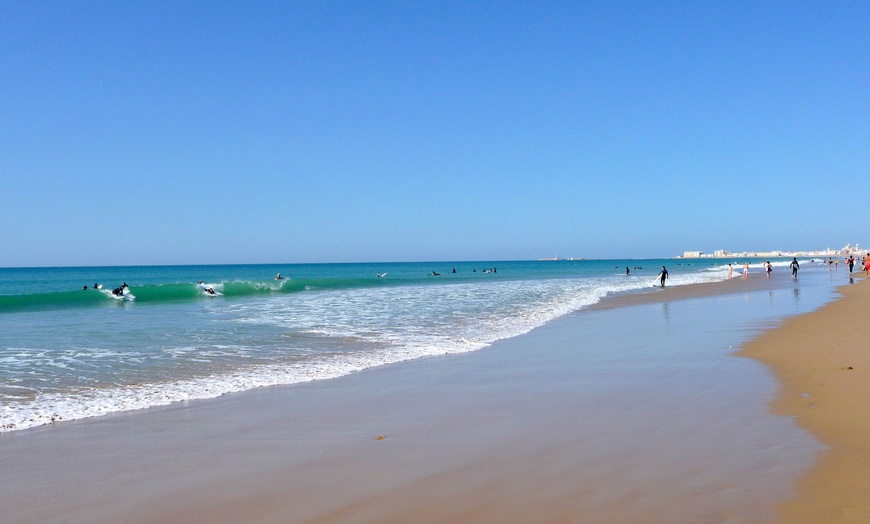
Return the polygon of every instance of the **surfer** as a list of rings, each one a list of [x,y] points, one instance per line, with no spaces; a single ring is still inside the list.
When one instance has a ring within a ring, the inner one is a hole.
[[[433,276],[442,276],[442,274],[440,273],[438,273],[434,271],[432,273]]]
[[[211,287],[210,287],[206,289],[206,291],[208,294],[213,296],[217,294],[216,293],[215,290]]]
[[[281,273],[278,273],[275,278],[275,280],[282,280],[286,278],[282,276]]]
[[[385,272],[383,273],[377,273],[377,277],[380,278],[386,277],[387,273]]]
[[[792,268],[792,273],[793,279],[795,279],[796,281],[798,271],[800,268],[799,264],[795,256],[790,264],[791,270]]]
[[[88,290],[88,286],[86,284],[83,288],[83,290]]]
[[[128,288],[128,286],[125,281],[121,286],[112,290],[112,294],[116,296],[122,296],[124,295],[124,291]]]
[[[665,287],[665,283],[668,277],[668,272],[665,266],[662,266],[662,269],[659,275],[660,283],[660,287]]]
[[[628,267],[626,266],[625,270],[625,274],[628,275],[630,274],[630,271]]]
[[[94,289],[101,289],[102,286],[95,282],[93,288]]]

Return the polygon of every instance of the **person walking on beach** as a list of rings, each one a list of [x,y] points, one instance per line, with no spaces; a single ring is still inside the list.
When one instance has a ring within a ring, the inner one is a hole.
[[[733,274],[733,267],[731,263],[729,263],[728,266],[728,278],[729,280],[732,278]]]
[[[662,269],[660,274],[659,275],[660,283],[660,287],[665,287],[665,283],[668,277],[668,272],[665,266],[662,266]]]
[[[847,262],[849,269],[850,275],[853,271],[853,269],[855,262],[854,257],[851,255],[850,255],[847,261]]]
[[[749,263],[745,262],[742,269],[743,269],[742,278],[743,279],[748,279],[749,277]]]
[[[772,266],[770,262],[768,260],[766,263],[766,270],[767,278],[769,279],[771,278]]]
[[[800,268],[799,264],[795,257],[791,263],[790,262],[790,266],[792,270],[792,275],[794,280],[796,280],[798,271]]]

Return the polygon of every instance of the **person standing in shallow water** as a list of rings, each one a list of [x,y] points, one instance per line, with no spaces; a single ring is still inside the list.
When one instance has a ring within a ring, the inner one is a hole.
[[[792,276],[795,281],[797,277],[797,273],[800,268],[799,264],[795,257],[793,260],[790,264],[790,266],[792,270]]]
[[[668,277],[668,272],[664,265],[663,267],[662,265],[662,270],[659,276],[660,280],[660,287],[665,287],[665,283]]]

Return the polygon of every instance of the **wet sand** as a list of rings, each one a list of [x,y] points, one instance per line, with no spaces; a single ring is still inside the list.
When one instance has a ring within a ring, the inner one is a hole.
[[[753,274],[751,278],[745,280],[738,277],[719,282],[694,284],[678,286],[667,286],[663,288],[654,287],[652,291],[639,293],[635,292],[608,296],[603,300],[589,307],[590,310],[598,310],[609,309],[646,304],[669,302],[720,295],[751,292],[763,290],[783,289],[792,286],[792,279],[781,270],[776,272],[774,278],[768,279],[759,271]]]
[[[761,361],[770,366],[781,384],[780,392],[771,405],[774,412],[793,417],[830,449],[822,453],[817,464],[797,485],[798,495],[777,508],[781,522],[842,523],[870,523],[870,347],[870,325],[867,321],[866,307],[870,302],[870,283],[863,281],[858,284],[841,288],[844,297],[810,314],[787,319],[780,328],[766,332],[745,346],[741,354]]]
[[[318,383],[263,389],[219,398],[59,424],[0,435],[4,474],[0,479],[0,505],[8,522],[469,522],[492,523],[573,522],[764,522],[774,520],[773,505],[793,497],[792,483],[809,471],[821,447],[790,418],[768,415],[765,400],[778,390],[766,368],[751,359],[733,358],[729,344],[742,344],[771,322],[749,312],[770,307],[781,313],[812,299],[810,290],[792,294],[790,279],[758,279],[667,289],[652,293],[611,297],[599,309],[579,313],[479,352],[407,362]],[[741,318],[709,322],[712,312],[732,311]],[[817,489],[801,483],[801,499]],[[823,322],[815,330],[830,332]]]

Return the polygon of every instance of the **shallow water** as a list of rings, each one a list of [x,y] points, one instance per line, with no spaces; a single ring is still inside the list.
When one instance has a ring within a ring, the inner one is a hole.
[[[589,305],[610,293],[648,290],[659,266],[670,265],[670,286],[724,279],[724,261],[623,260],[619,261],[475,262],[245,266],[182,266],[107,268],[44,268],[0,269],[0,431],[22,429],[57,420],[68,420],[275,385],[338,377],[366,368],[430,355],[473,351],[520,334]],[[108,290],[123,282],[128,283],[134,300],[118,300]],[[289,278],[275,281],[272,276],[280,272]],[[107,283],[102,290],[92,289],[95,282]],[[626,277],[625,267],[636,268]],[[92,286],[82,291],[79,282]]]

